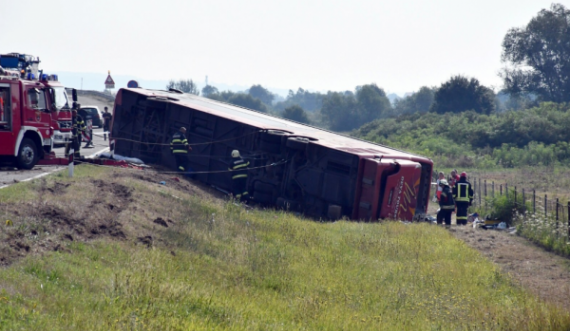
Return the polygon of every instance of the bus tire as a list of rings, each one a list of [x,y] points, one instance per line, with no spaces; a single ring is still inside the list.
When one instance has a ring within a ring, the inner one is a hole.
[[[291,149],[296,150],[300,150],[305,151],[307,147],[309,142],[308,139],[296,137],[292,137],[288,139],[287,138],[286,146]]]

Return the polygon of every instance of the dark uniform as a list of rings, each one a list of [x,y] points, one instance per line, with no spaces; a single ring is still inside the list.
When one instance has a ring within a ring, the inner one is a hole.
[[[108,112],[104,112],[102,116],[104,120],[103,131],[104,129],[104,140],[107,140],[107,132],[109,132],[110,128],[110,124],[112,119],[112,115]]]
[[[453,197],[455,201],[457,208],[457,225],[467,225],[467,218],[468,208],[471,204],[473,199],[473,190],[471,184],[467,181],[465,176],[461,176],[459,181],[456,184],[453,189]]]
[[[455,209],[455,205],[450,187],[444,184],[441,194],[439,202],[440,210],[437,215],[437,223],[441,225],[443,221],[447,225],[451,225],[451,214]]]
[[[232,181],[232,192],[235,198],[239,200],[244,200],[248,198],[248,192],[246,187],[247,183],[247,179],[248,175],[247,168],[250,164],[249,161],[245,161],[239,156],[234,158],[230,164],[229,170],[231,171]]]
[[[189,169],[187,165],[188,161],[187,157],[189,146],[188,141],[184,133],[178,130],[172,137],[170,144],[171,153],[174,155],[176,162],[177,169],[182,172],[187,172],[185,171]]]
[[[70,147],[74,148],[74,157],[79,159],[80,155],[80,150],[81,146],[82,134],[86,129],[85,124],[82,117],[78,114],[72,118],[72,132],[71,145],[67,144],[65,152],[65,155],[68,156]]]

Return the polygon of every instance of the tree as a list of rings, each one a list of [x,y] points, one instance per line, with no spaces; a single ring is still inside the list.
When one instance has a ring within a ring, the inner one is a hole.
[[[210,85],[206,85],[202,90],[202,95],[206,97],[207,97],[211,94],[215,94],[219,93],[218,89],[215,87]]]
[[[511,28],[504,38],[502,45],[503,49],[502,60],[513,64],[514,68],[504,68],[500,76],[504,79],[505,89],[512,94],[529,93],[534,94],[544,101],[565,102],[570,101],[570,11],[560,4],[552,4],[549,10],[543,9],[523,28]]]
[[[283,115],[284,118],[298,122],[309,124],[309,120],[307,114],[301,107],[297,105],[294,105],[289,107],[284,110]]]
[[[267,105],[271,105],[274,98],[274,96],[271,92],[260,85],[253,85],[249,90],[249,95],[260,100]]]
[[[402,99],[396,99],[395,104],[395,113],[398,115],[418,113],[424,113],[428,112],[434,100],[435,88],[431,88],[424,86],[418,91]]]
[[[247,108],[255,110],[262,112],[267,112],[268,110],[266,105],[259,99],[255,98],[248,94],[240,93],[236,93],[226,100],[230,103]]]
[[[323,103],[321,111],[324,120],[332,130],[339,131],[346,131],[351,130],[358,126],[357,123],[357,104],[354,95],[346,94],[342,92],[329,92],[323,98]]]
[[[197,86],[191,79],[189,80],[180,80],[178,81],[170,80],[166,87],[167,91],[168,90],[172,88],[179,90],[185,93],[191,93],[189,94],[199,95],[199,91]]]
[[[452,78],[448,81],[442,84],[440,88],[435,92],[434,101],[430,109],[430,111],[442,114],[450,112],[457,113],[469,110],[473,110],[478,113],[485,114],[489,114],[495,111],[495,96],[492,90],[480,84],[478,80],[474,78],[469,79],[459,75]]]
[[[362,86],[356,88],[356,99],[358,104],[357,125],[360,126],[368,122],[382,117],[388,113],[391,109],[391,104],[384,90],[380,88],[375,84],[370,84]]]
[[[305,90],[302,88],[298,88],[297,93],[290,89],[285,101],[276,104],[275,109],[279,110],[283,110],[288,107],[295,105],[297,105],[304,109],[305,111],[312,112],[319,110],[322,106],[323,95],[318,92],[312,92]]]

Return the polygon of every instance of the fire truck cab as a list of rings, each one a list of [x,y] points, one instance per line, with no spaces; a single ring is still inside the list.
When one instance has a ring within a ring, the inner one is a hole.
[[[0,55],[0,67],[9,70],[13,70],[25,75],[30,74],[36,79],[40,80],[42,84],[46,87],[45,93],[48,93],[46,107],[52,114],[52,122],[50,126],[55,130],[52,138],[54,147],[62,146],[71,141],[72,132],[72,124],[71,105],[64,86],[58,82],[58,75],[45,75],[39,68],[40,58],[31,55],[15,53],[9,53]]]
[[[67,101],[66,97],[58,95],[58,86],[51,86],[47,75],[43,75],[39,80],[30,72],[24,73],[13,70],[7,70],[0,67],[0,161],[15,163],[21,169],[32,169],[38,161],[48,156],[53,148],[53,141],[54,129],[53,124],[57,117],[59,111],[57,105],[63,103],[57,98],[63,98]]]

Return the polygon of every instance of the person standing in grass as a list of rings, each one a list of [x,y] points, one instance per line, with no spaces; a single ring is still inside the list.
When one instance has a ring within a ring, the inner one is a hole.
[[[455,201],[454,203],[452,192],[446,179],[442,179],[439,181],[439,185],[442,189],[439,201],[440,208],[437,215],[437,223],[441,225],[444,221],[446,226],[451,226],[451,215],[455,208]]]
[[[439,176],[436,182],[437,184],[437,186],[436,197],[439,202],[441,194],[443,188],[440,185],[440,181],[445,179],[445,176],[443,172],[439,172]]]
[[[247,200],[249,196],[247,189],[248,170],[247,169],[250,165],[249,161],[245,161],[241,156],[239,150],[233,150],[231,154],[232,160],[230,164],[229,170],[231,171],[232,181],[232,193],[235,198],[239,201]]]
[[[177,170],[183,173],[188,174],[189,169],[188,164],[188,157],[187,159],[188,152],[192,150],[185,135],[186,133],[186,127],[180,127],[178,131],[173,135],[171,140],[170,145],[171,152],[175,158]]]
[[[467,225],[467,216],[468,208],[472,203],[474,193],[471,184],[467,180],[467,176],[466,172],[462,172],[459,180],[453,188],[453,197],[456,203],[457,207],[457,225]]]
[[[450,176],[448,180],[448,183],[450,187],[451,188],[455,187],[456,182],[460,179],[460,178],[457,173],[457,170],[455,169],[451,171]]]

